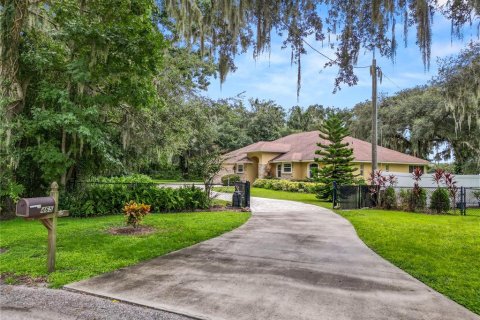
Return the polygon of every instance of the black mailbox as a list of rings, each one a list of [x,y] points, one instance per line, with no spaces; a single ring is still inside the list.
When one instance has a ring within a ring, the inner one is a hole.
[[[240,191],[236,191],[233,193],[232,200],[232,206],[237,208],[242,207],[242,193]]]
[[[39,197],[37,198],[24,198],[19,200],[16,207],[16,215],[22,217],[31,217],[29,218],[41,217],[53,213],[55,209],[55,201],[53,197]]]

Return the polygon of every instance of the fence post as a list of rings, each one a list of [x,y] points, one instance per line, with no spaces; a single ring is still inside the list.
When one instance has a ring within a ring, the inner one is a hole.
[[[245,186],[245,197],[246,207],[250,207],[250,182],[248,181],[246,181]]]
[[[337,203],[337,183],[335,180],[333,183],[333,198],[332,205],[333,203],[333,208],[335,208]]]
[[[363,198],[363,194],[362,191],[361,186],[356,186],[357,190],[356,195],[357,197],[356,202],[357,208],[355,209],[359,209],[363,207],[362,202]]]
[[[461,209],[460,207],[461,213],[461,215],[466,215],[466,192],[465,187],[462,186],[460,190],[460,199],[461,205],[460,203]]]

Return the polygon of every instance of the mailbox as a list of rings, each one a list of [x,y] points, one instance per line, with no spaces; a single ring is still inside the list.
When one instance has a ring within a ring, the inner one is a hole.
[[[32,218],[41,217],[49,214],[54,213],[55,207],[55,201],[53,197],[39,197],[37,198],[24,198],[19,200],[16,207],[16,215],[22,217]]]

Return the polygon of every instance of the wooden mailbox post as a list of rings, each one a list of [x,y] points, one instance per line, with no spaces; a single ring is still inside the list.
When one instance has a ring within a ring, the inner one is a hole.
[[[23,217],[27,220],[38,220],[48,229],[48,247],[47,270],[50,273],[55,271],[56,249],[56,236],[57,218],[60,217],[68,216],[68,211],[59,211],[58,209],[59,197],[58,184],[54,181],[51,185],[50,197],[21,199],[18,203],[16,212],[17,216]]]

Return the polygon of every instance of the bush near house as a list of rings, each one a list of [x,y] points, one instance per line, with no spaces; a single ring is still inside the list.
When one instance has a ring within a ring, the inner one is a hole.
[[[235,174],[230,174],[222,177],[221,180],[223,186],[230,186],[234,185],[235,182],[240,182],[241,180],[240,176]]]
[[[294,181],[275,179],[258,179],[253,183],[253,187],[268,189],[273,190],[278,190],[294,192],[315,193],[320,185],[319,183],[307,182]]]

